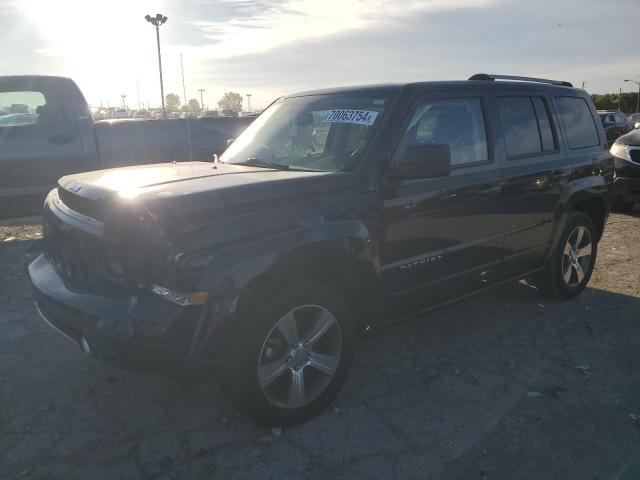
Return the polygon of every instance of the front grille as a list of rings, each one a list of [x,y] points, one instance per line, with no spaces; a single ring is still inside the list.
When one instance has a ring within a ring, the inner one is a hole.
[[[69,208],[74,211],[99,221],[104,222],[104,211],[99,201],[89,199],[75,194],[58,185],[58,195],[61,201]]]
[[[64,279],[84,288],[92,288],[104,293],[111,293],[117,295],[133,288],[139,287],[147,281],[145,273],[149,270],[145,260],[147,255],[142,255],[132,248],[118,248],[118,245],[109,243],[102,237],[88,233],[61,220],[54,213],[45,211],[43,218],[44,253],[54,268]]]
[[[120,285],[124,285],[124,275],[116,259],[111,256],[103,243],[102,239],[60,222],[45,221],[44,226],[45,254],[58,273],[64,277],[76,283],[89,286]]]

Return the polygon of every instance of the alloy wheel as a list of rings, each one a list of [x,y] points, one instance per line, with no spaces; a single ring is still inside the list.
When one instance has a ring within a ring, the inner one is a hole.
[[[322,306],[314,305],[303,305],[295,308],[281,317],[268,334],[262,346],[258,363],[258,380],[263,393],[270,403],[281,408],[291,409],[304,407],[320,396],[335,376],[339,365],[342,352],[342,335],[339,323],[331,312]]]
[[[563,252],[562,261],[562,274],[565,284],[571,287],[576,287],[583,281],[591,265],[593,244],[590,232],[586,227],[580,225],[574,229],[568,238]]]

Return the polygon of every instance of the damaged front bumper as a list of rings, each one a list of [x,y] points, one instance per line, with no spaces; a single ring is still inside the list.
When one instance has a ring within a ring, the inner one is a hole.
[[[206,309],[204,305],[177,305],[149,291],[138,290],[129,294],[110,297],[103,294],[86,290],[83,286],[73,284],[59,274],[44,255],[40,255],[27,266],[28,277],[33,288],[34,296],[39,312],[48,323],[80,346],[81,350],[109,363],[122,367],[139,371],[151,371],[188,376],[215,362],[196,354],[196,335],[205,319]]]

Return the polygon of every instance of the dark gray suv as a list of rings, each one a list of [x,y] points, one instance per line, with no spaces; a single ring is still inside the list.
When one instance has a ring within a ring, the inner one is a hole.
[[[27,267],[42,317],[78,344],[83,352],[113,362],[185,376],[216,370],[231,397],[249,416],[265,424],[291,424],[311,417],[331,401],[348,377],[356,336],[509,281],[536,274],[549,294],[570,299],[586,288],[596,260],[597,248],[609,211],[612,159],[602,126],[589,96],[565,82],[517,77],[475,75],[467,81],[431,82],[332,89],[302,93],[278,99],[228,148],[217,163],[193,162],[148,165],[65,176],[48,196],[43,214],[46,251]]]

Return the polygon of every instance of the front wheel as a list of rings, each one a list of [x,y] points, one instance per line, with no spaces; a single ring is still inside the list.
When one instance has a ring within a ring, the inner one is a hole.
[[[257,422],[269,426],[289,425],[301,422],[315,415],[334,398],[347,377],[353,355],[355,336],[354,322],[348,305],[340,295],[327,285],[310,281],[300,281],[274,291],[265,291],[255,299],[243,319],[246,325],[239,334],[236,344],[228,358],[228,368],[233,378],[227,384],[238,407]]]
[[[581,212],[572,212],[569,217],[558,244],[550,258],[545,274],[544,282],[547,292],[558,298],[570,298],[576,296],[587,286],[595,265],[597,250],[597,233],[595,225],[590,216]]]

